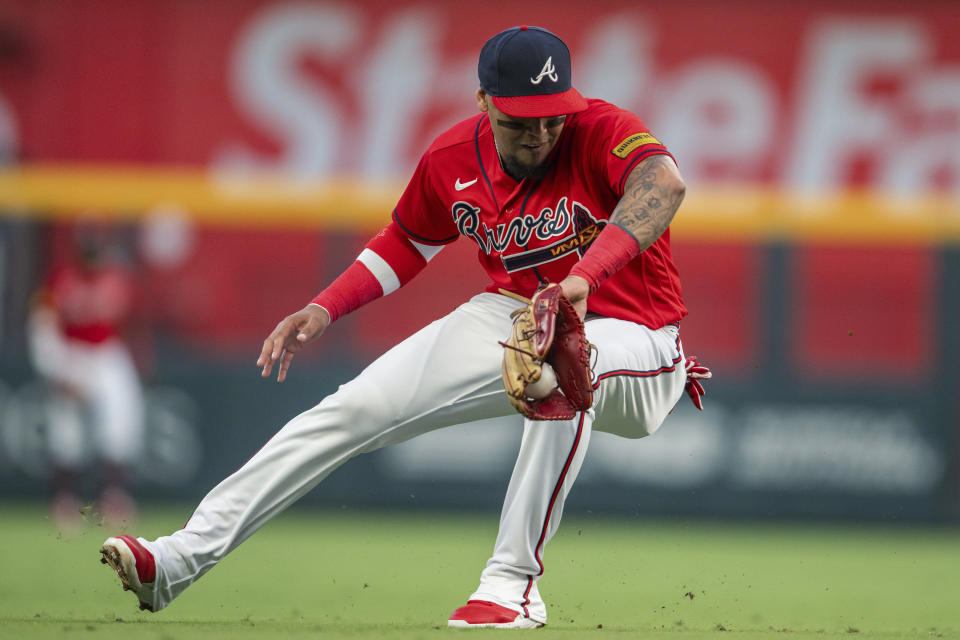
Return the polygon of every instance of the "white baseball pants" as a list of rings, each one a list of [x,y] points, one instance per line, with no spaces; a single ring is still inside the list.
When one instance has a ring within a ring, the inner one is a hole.
[[[54,393],[46,407],[48,443],[52,460],[59,466],[73,468],[81,467],[94,452],[110,463],[127,466],[133,464],[142,449],[144,437],[144,405],[142,387],[130,352],[119,339],[113,338],[96,345],[63,337],[51,312],[37,311],[31,319],[29,328],[30,354],[37,371],[52,383],[70,389],[73,395],[62,392]],[[93,429],[92,439],[88,436],[84,421],[85,410],[89,410]],[[95,451],[88,451],[91,440],[95,447]]]
[[[511,328],[510,312],[521,304],[503,295],[482,293],[391,349],[339,390],[289,422],[240,469],[217,486],[205,497],[183,529],[152,542],[140,540],[156,556],[157,576],[152,591],[152,609],[159,611],[272,517],[298,499],[351,457],[411,438],[434,429],[499,416],[517,418],[504,393],[501,380],[502,347],[498,343]],[[592,428],[635,439],[654,432],[680,397],[686,380],[677,326],[655,330],[607,317],[587,321],[587,337],[597,348],[595,408],[570,421],[526,421],[518,459],[506,495],[496,545],[473,598],[496,602],[545,623],[547,611],[535,584],[543,571],[543,548],[559,527],[564,502],[581,468]]]

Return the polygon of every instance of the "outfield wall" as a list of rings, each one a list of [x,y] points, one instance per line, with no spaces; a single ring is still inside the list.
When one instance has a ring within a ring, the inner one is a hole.
[[[707,412],[697,413],[684,398],[661,432],[646,441],[624,442],[605,435],[595,436],[573,508],[661,513],[948,520],[957,519],[958,350],[960,251],[956,246],[871,247],[806,243],[677,241],[674,246],[691,312],[681,327],[686,347],[712,365],[717,377],[708,384]],[[261,380],[253,363],[263,336],[283,314],[299,307],[324,278],[347,265],[364,241],[363,233],[305,233],[199,228],[197,239],[228,250],[195,256],[187,268],[166,272],[137,263],[144,294],[132,341],[151,392],[151,448],[140,469],[139,495],[193,500],[248,458],[282,423],[332,391],[384,349],[481,288],[483,280],[469,244],[458,241],[408,287],[340,321],[312,351],[299,357],[290,380],[282,385]],[[493,508],[500,501],[521,430],[518,426],[478,425],[430,436],[352,462],[306,499],[327,504],[467,505]],[[68,242],[70,226],[2,221],[4,244],[4,339],[0,360],[0,493],[40,497],[49,464],[43,449],[43,393],[27,363],[23,340],[23,313],[46,253]],[[284,251],[268,262],[238,249],[267,243]],[[290,279],[291,253],[316,271],[294,271],[296,284],[275,286]],[[35,263],[31,279],[10,278],[19,260]]]
[[[674,248],[691,314],[681,327],[685,345],[714,368],[705,414],[697,414],[684,401],[657,436],[634,444],[598,435],[571,503],[576,508],[664,513],[957,520],[960,405],[960,126],[960,12],[949,2],[770,2],[591,3],[588,15],[578,3],[488,3],[481,12],[461,3],[65,0],[56,4],[9,0],[0,6],[0,245],[0,494],[41,496],[47,467],[40,408],[46,400],[26,357],[24,326],[28,301],[49,268],[68,252],[79,224],[111,237],[135,273],[142,291],[130,334],[149,391],[152,446],[140,469],[139,495],[193,500],[241,463],[285,420],[317,401],[385,349],[482,288],[484,281],[467,240],[451,245],[409,286],[338,323],[319,347],[299,358],[291,380],[281,386],[260,380],[252,363],[265,333],[339,273],[384,223],[419,154],[437,130],[474,112],[475,54],[487,34],[516,23],[542,24],[562,34],[572,47],[578,88],[636,110],[677,156],[690,193],[673,226]],[[496,506],[506,485],[519,427],[484,424],[449,430],[352,462],[306,499],[324,503]]]

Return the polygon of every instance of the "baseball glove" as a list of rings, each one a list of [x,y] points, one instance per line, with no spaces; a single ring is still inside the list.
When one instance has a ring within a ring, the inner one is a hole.
[[[531,300],[501,289],[503,294],[524,302],[526,306],[511,313],[514,320],[508,341],[499,343],[504,347],[502,378],[510,402],[522,415],[534,420],[570,420],[579,412],[589,409],[593,401],[593,391],[590,353],[593,346],[587,342],[583,324],[572,304],[563,294],[559,284],[550,284],[540,287]],[[540,398],[530,397],[528,386],[540,380],[545,363],[551,365],[558,385]]]

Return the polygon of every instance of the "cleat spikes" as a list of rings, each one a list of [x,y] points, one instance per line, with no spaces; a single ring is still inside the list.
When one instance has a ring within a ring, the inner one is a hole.
[[[101,562],[108,565],[115,573],[121,583],[122,591],[135,593],[139,601],[139,610],[144,611],[155,611],[150,600],[153,596],[152,583],[155,577],[155,566],[153,556],[138,543],[127,536],[122,536],[118,538],[108,538],[101,549]],[[142,573],[138,566],[138,561],[142,563],[145,568]],[[141,583],[141,579],[149,577],[146,583]]]

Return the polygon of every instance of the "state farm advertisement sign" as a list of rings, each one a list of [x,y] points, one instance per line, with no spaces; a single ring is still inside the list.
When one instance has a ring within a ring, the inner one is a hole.
[[[434,133],[475,112],[476,56],[486,38],[505,27],[525,23],[546,26],[566,39],[574,56],[574,84],[586,95],[605,98],[637,112],[677,156],[688,182],[774,183],[805,189],[852,185],[880,187],[907,194],[923,191],[960,192],[960,13],[951,2],[690,2],[653,5],[629,2],[560,3],[336,2],[169,1],[161,3],[78,0],[49,3],[7,0],[0,9],[0,154],[29,161],[159,163],[209,167],[218,171],[280,170],[309,179],[341,174],[376,179],[406,178]]]

